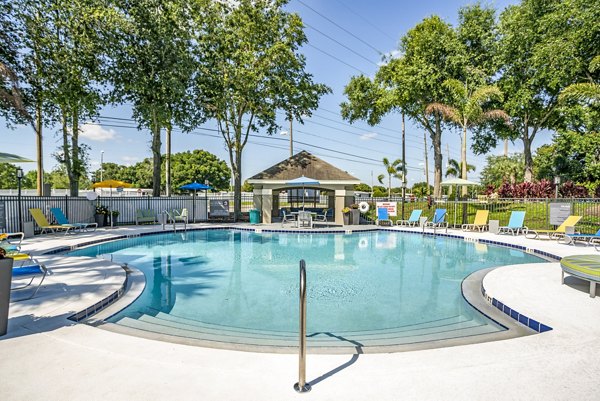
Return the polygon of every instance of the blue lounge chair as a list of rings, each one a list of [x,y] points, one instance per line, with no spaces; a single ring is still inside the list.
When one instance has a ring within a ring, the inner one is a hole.
[[[416,210],[413,210],[408,220],[400,220],[396,221],[397,226],[398,225],[415,226],[419,225],[420,218],[422,213],[422,210],[418,209],[414,209]]]
[[[499,227],[499,231],[498,234],[509,233],[513,235],[517,235],[522,232],[527,234],[528,228],[524,224],[525,215],[525,211],[512,211],[510,217],[508,225],[506,226]]]
[[[594,234],[567,234],[563,237],[558,240],[559,242],[563,242],[566,244],[572,244],[574,245],[576,241],[582,241],[587,243],[587,245],[591,245],[593,240],[597,239],[600,240],[600,229]]]
[[[51,208],[50,211],[54,216],[56,221],[59,225],[67,227],[68,226],[73,226],[77,229],[86,231],[91,228],[95,231],[98,225],[97,223],[70,223],[60,208]]]
[[[20,252],[21,248],[21,244],[24,238],[24,233],[20,232],[14,233],[0,233],[0,246],[7,252]]]
[[[24,290],[31,286],[35,279],[42,276],[34,290],[29,296],[16,299],[11,297],[11,302],[14,302],[26,300],[33,298],[39,290],[48,272],[48,270],[45,265],[39,263],[32,259],[35,264],[17,267],[13,267],[12,272],[13,280],[30,280],[24,284],[19,284],[15,287],[11,287],[11,291]]]
[[[386,208],[378,208],[377,211],[377,216],[376,225],[381,225],[382,222],[386,222],[386,225],[391,225],[392,223],[389,217],[388,209]]]
[[[436,229],[444,227],[447,234],[448,224],[446,220],[447,210],[445,209],[435,209],[433,220],[426,222],[423,226],[423,230],[426,228],[433,228],[435,233]]]

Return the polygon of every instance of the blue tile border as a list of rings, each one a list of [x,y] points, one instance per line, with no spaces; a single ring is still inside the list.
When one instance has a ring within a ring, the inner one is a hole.
[[[493,297],[489,296],[482,284],[481,289],[482,294],[487,302],[491,305],[499,310],[519,323],[539,333],[542,333],[548,331],[553,330],[553,328],[547,325],[541,323],[527,316],[522,314]]]

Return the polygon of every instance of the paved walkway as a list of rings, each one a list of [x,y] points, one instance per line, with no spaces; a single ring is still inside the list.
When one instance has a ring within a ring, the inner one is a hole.
[[[391,354],[349,355],[308,355],[307,377],[313,386],[312,393],[298,395],[291,389],[297,378],[297,355],[261,354],[200,348],[132,337],[69,321],[65,317],[90,305],[118,288],[124,282],[123,269],[107,261],[54,255],[41,257],[50,265],[53,272],[45,286],[34,300],[11,304],[9,334],[0,338],[0,400],[8,400],[220,400],[474,400],[598,400],[600,394],[600,297],[589,298],[587,283],[569,278],[566,285],[560,285],[560,268],[557,262],[498,268],[485,277],[484,284],[488,292],[521,312],[550,325],[555,329],[542,334],[501,341],[438,349]],[[60,235],[26,240],[25,248],[38,253],[104,236],[133,235],[143,231],[158,230],[154,227],[125,227],[66,237]],[[526,240],[521,237],[501,236],[485,233],[467,235],[525,245],[563,256],[579,253],[599,253],[590,247],[560,245],[555,242]]]

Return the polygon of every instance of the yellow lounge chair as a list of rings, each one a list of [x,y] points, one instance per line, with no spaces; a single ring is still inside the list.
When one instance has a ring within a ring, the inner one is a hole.
[[[561,237],[565,235],[566,231],[566,227],[574,227],[580,220],[583,216],[575,216],[571,215],[555,230],[531,230],[530,228],[526,234],[526,238],[533,239],[556,239]],[[541,238],[540,235],[547,235],[547,238]]]
[[[480,231],[480,232],[489,228],[488,224],[489,210],[478,210],[475,217],[473,224],[463,224],[461,229],[465,231],[470,230],[476,230]]]
[[[54,230],[61,231],[59,230],[64,230],[66,235],[71,229],[75,229],[77,227],[73,225],[51,225],[47,220],[41,209],[35,208],[29,209],[32,216],[37,224],[42,230],[42,234],[48,230],[54,234]]]

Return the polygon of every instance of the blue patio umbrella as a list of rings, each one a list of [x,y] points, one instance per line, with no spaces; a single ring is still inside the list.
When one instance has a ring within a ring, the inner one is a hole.
[[[302,186],[303,200],[303,210],[304,208],[304,204],[305,186],[311,186],[320,185],[319,181],[315,179],[307,177],[303,175],[303,176],[297,178],[286,182],[286,185],[293,186]]]
[[[179,187],[180,189],[189,190],[193,190],[194,191],[194,195],[193,200],[194,201],[196,197],[196,191],[199,190],[204,190],[206,191],[213,188],[209,186],[204,184],[202,184],[195,181],[194,182],[187,184],[184,185]],[[193,206],[192,215],[192,219],[195,223],[195,206]],[[207,216],[208,214],[208,207],[207,194],[205,191],[205,199],[207,211]]]

